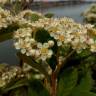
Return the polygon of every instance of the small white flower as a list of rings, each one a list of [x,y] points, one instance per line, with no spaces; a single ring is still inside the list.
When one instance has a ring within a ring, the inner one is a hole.
[[[61,40],[60,42],[59,40],[57,43],[58,46],[61,46],[62,44]]]
[[[96,52],[96,43],[95,45],[91,45],[90,51],[92,52]]]
[[[94,40],[93,39],[89,39],[89,43],[88,41],[89,44],[94,44]]]
[[[52,31],[50,34],[51,37],[55,37],[55,35]]]
[[[40,74],[35,74],[37,75],[34,75],[35,80],[36,79],[40,79],[41,78]]]
[[[37,43],[37,48],[42,48],[42,43]]]
[[[48,71],[49,76],[50,75],[52,74],[52,70],[50,68]]]
[[[35,54],[35,49],[32,49],[29,51],[32,56],[36,55]]]
[[[36,41],[32,38],[31,37],[30,41],[33,45],[35,42]]]
[[[53,55],[53,51],[51,50],[49,50],[48,53],[48,58],[49,58]]]
[[[30,56],[30,53],[28,52],[25,54],[28,56]]]
[[[25,42],[25,47],[30,48],[31,45],[28,41],[27,45]]]
[[[15,48],[18,50],[20,49],[20,45],[17,41],[16,43],[14,43]]]
[[[25,39],[25,42],[29,42],[30,40],[29,36],[28,38],[27,36]]]
[[[86,24],[85,27],[87,28],[91,28],[95,26],[91,24],[90,24]]]
[[[40,52],[41,51],[37,50],[35,52],[35,57],[39,58],[38,57],[40,56]]]
[[[21,53],[24,54],[26,53],[26,49],[21,49]]]
[[[54,46],[54,41],[50,40],[49,39],[48,44],[50,47]]]
[[[41,55],[40,59],[43,61],[46,61],[47,57],[42,55]]]
[[[44,43],[43,46],[44,48],[48,48],[49,47],[48,43]]]

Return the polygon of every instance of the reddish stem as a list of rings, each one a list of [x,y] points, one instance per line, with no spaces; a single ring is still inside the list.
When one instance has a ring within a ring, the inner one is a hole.
[[[56,93],[57,89],[56,91],[57,87],[57,83],[56,78],[56,74],[53,72],[51,76],[51,96],[56,96],[56,94],[57,92]]]

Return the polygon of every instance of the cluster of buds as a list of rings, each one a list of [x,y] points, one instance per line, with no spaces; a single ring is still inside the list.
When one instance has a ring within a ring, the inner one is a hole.
[[[87,20],[89,22],[96,23],[96,4],[92,4],[91,7],[86,10],[85,11],[83,14],[83,15],[86,21]]]
[[[44,18],[44,16],[40,13],[33,11],[29,10],[25,10],[23,11],[22,11],[15,16],[14,17],[13,22],[17,24],[21,27],[28,26],[28,27],[31,26],[31,22],[34,22],[31,20],[33,15],[36,16],[34,17],[39,19],[40,18]]]
[[[20,78],[22,78],[26,75],[22,72],[21,68],[17,67],[18,66],[12,67],[8,67],[8,66],[4,69],[6,69],[6,71],[2,71],[2,73],[0,75],[0,87],[3,87],[7,84],[13,79]]]
[[[10,12],[11,11],[5,10],[0,7],[0,29],[5,28],[9,25],[12,24],[13,18],[13,17]]]
[[[5,28],[9,27],[8,26],[12,24],[16,24],[21,27],[24,26],[30,26],[32,21],[31,20],[32,15],[36,15],[41,18],[43,18],[45,17],[41,14],[34,11],[28,10],[23,11],[14,16],[11,14],[10,10],[2,9],[0,6],[0,29]],[[31,17],[29,19],[26,17]]]
[[[4,67],[1,67],[0,70],[0,88],[3,87],[4,87],[8,84],[13,80],[19,80],[23,78],[25,78],[30,79],[31,77],[37,79],[41,79],[41,81],[44,77],[44,75],[42,74],[36,69],[25,63],[24,63],[21,69],[19,66],[9,66],[5,64],[5,67],[4,64],[3,65]],[[35,70],[33,71],[37,73],[35,74],[30,73],[31,70]]]

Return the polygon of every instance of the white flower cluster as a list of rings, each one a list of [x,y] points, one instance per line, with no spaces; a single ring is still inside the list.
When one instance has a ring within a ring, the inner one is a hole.
[[[80,24],[75,22],[75,21],[70,18],[65,17],[63,18],[57,19],[56,17],[55,19],[53,18],[49,19],[49,18],[40,19],[37,21],[33,23],[32,22],[32,26],[37,27],[42,27],[47,30],[48,30],[51,36],[55,38],[53,39],[56,39],[57,43],[58,46],[62,46],[64,44],[70,44],[68,45],[72,46],[73,49],[77,50],[77,52],[79,52],[83,49],[91,48],[90,49],[91,51],[96,52],[96,41],[92,38],[94,37],[90,37],[89,33],[88,35],[88,30],[93,28],[94,26],[89,24],[83,25]],[[96,28],[93,33],[95,34],[96,37]],[[93,45],[92,43],[91,41],[93,41]],[[94,45],[94,49],[93,47]]]
[[[14,78],[21,78],[25,76],[25,75],[21,70],[19,67],[15,66],[16,67],[12,67],[8,68],[10,67],[4,68],[7,70],[1,73],[3,74],[0,74],[0,87],[3,87],[7,84]]]
[[[27,16],[31,17],[30,16],[33,14],[34,14],[40,17],[40,18],[44,18],[44,16],[40,13],[38,13],[34,11],[29,10],[25,10],[14,16],[13,16],[9,10],[2,9],[0,6],[0,29],[8,27],[8,25],[15,24],[16,24],[21,27],[30,26],[32,26],[31,22],[33,21],[29,20],[32,18],[28,19],[24,18]]]
[[[33,14],[35,14],[41,17],[44,17],[42,14],[31,10],[26,9],[28,10],[21,11],[18,15],[19,17],[24,18],[24,16],[29,15],[29,16]]]
[[[13,22],[18,24],[18,25],[22,27],[23,25],[23,27],[26,26],[32,26],[31,22],[33,21],[29,20],[32,18],[28,19],[24,18],[27,16],[31,17],[30,16],[33,14],[34,16],[34,14],[40,17],[40,18],[44,18],[44,16],[40,13],[30,10],[26,10],[22,11],[14,17]]]
[[[32,27],[20,29],[15,32],[15,36],[14,36],[16,40],[15,45],[16,49],[20,49],[21,51],[21,53],[26,54],[28,56],[33,56],[40,59],[45,60],[46,60],[46,59],[51,57],[53,53],[51,49],[50,49],[53,45],[54,47],[54,41],[50,40],[46,43],[46,42],[43,44],[39,42],[35,41],[33,33],[34,35],[36,31],[36,28],[41,28],[39,27],[43,28],[49,32],[50,36],[52,36],[57,42],[58,47],[64,47],[61,45],[70,45],[70,47],[71,47],[78,52],[80,52],[84,49],[88,49],[93,52],[96,52],[96,40],[90,35],[89,34],[93,33],[96,38],[96,29],[95,29],[92,27],[94,26],[89,24],[87,25],[82,25],[78,23],[76,23],[73,19],[65,17],[63,18],[59,18],[61,19],[55,18],[43,18],[38,20],[38,21],[30,23],[30,26]],[[88,31],[91,30],[92,32]],[[94,30],[93,32],[93,28]]]
[[[94,40],[94,38],[89,35],[89,33],[88,29],[89,30],[93,31],[90,29],[93,29],[94,26],[89,24],[83,25],[80,24],[75,22],[70,18],[64,17],[65,18],[55,19],[57,18],[53,19],[54,18],[48,19],[41,19],[38,21],[37,21],[35,26],[37,25],[39,27],[43,27],[47,30],[48,30],[51,36],[55,38],[53,39],[56,39],[58,47],[59,46],[63,46],[61,45],[67,44],[71,46],[72,46],[73,49],[77,50],[77,52],[81,52],[83,48],[84,49],[85,49],[89,48],[92,52],[96,52],[96,40]],[[94,33],[95,38],[96,36],[96,30],[95,28],[93,32],[90,32],[90,34],[93,33]],[[33,25],[34,27],[34,24]]]
[[[1,28],[5,28],[9,25],[12,24],[13,18],[10,12],[11,11],[5,10],[0,7],[0,30]]]
[[[33,38],[34,36],[34,30],[31,29],[33,28],[28,27],[30,28],[21,28],[16,31],[14,37],[16,41],[16,43],[14,44],[16,48],[17,49],[21,50],[22,55],[23,54],[26,54],[28,56],[32,56],[32,57],[44,60],[46,60],[46,59],[51,57],[53,53],[51,49],[50,48],[54,45],[54,41],[50,40],[47,42],[43,44],[39,42],[38,42]]]
[[[87,20],[88,22],[95,23],[96,21],[96,4],[92,4],[90,7],[83,12],[83,15],[86,21]]]

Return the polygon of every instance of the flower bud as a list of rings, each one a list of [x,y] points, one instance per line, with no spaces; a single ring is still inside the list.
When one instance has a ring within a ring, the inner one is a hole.
[[[54,41],[50,40],[49,42],[48,40],[48,43],[50,47],[54,46]]]

